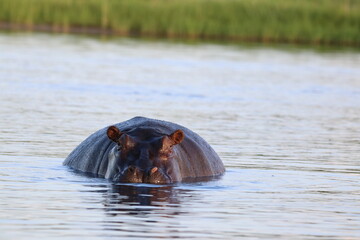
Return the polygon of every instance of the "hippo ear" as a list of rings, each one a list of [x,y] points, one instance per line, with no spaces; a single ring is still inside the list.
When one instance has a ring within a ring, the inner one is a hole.
[[[182,130],[177,130],[172,133],[172,134],[164,136],[162,139],[162,144],[161,151],[164,152],[168,151],[173,146],[182,142],[185,136]]]
[[[115,142],[118,142],[119,139],[123,133],[116,127],[114,126],[110,126],[107,130],[107,135],[109,139]]]
[[[169,137],[172,141],[174,146],[175,145],[178,144],[182,142],[185,136],[183,131],[181,130],[177,130],[175,131],[170,135],[169,136]]]

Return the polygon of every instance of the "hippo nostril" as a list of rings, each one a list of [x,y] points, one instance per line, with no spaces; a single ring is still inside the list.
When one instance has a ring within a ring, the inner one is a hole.
[[[143,182],[143,178],[144,172],[139,168],[135,166],[128,166],[122,173],[117,176],[116,180],[120,182],[137,183],[139,183]]]
[[[150,171],[150,175],[152,175],[159,170],[158,169],[157,167],[153,167]]]
[[[144,182],[155,184],[164,184],[171,183],[171,178],[166,174],[162,168],[156,167],[152,167],[148,172],[147,176],[144,178]]]
[[[135,172],[136,168],[137,167],[131,166],[130,167],[129,166],[127,170],[130,174],[131,173]]]

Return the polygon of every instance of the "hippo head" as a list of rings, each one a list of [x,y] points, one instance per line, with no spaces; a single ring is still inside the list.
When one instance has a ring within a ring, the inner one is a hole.
[[[184,134],[182,130],[177,130],[169,135],[166,135],[155,132],[151,129],[139,128],[129,131],[123,132],[114,126],[110,126],[107,130],[107,134],[108,138],[117,144],[117,150],[115,154],[116,167],[118,168],[117,172],[114,176],[113,180],[118,182],[139,183],[165,184],[174,182],[173,169],[174,160],[173,147],[181,142],[184,138]]]

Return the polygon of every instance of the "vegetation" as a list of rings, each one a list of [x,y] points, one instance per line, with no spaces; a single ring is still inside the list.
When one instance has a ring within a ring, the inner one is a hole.
[[[215,39],[269,42],[291,42],[346,45],[360,45],[360,0],[0,0],[0,27],[13,29],[40,30],[67,32],[79,32],[122,35],[150,36],[174,38]]]

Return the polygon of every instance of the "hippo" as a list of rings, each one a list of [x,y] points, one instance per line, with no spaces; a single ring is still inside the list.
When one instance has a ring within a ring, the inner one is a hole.
[[[108,179],[113,182],[132,183],[169,184],[179,182],[190,181],[223,175],[225,169],[223,163],[217,154],[209,144],[202,138],[192,131],[180,125],[170,122],[142,117],[135,117],[130,119],[99,130],[92,134],[73,150],[65,160],[63,164],[81,172],[88,173],[100,177]]]

